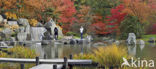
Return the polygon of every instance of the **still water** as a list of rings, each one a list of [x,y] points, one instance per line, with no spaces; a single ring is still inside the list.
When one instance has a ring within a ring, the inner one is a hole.
[[[45,58],[49,59],[58,58],[62,58],[66,56],[67,57],[71,54],[77,54],[82,53],[80,54],[87,53],[92,52],[90,51],[96,47],[91,46],[91,44],[83,45],[64,45],[60,44],[48,45],[34,44],[31,46],[31,49],[35,50],[38,55],[39,53],[40,57],[41,58]]]
[[[40,58],[45,58],[49,59],[58,58],[63,58],[64,56],[68,57],[71,54],[79,54],[88,53],[92,51],[93,49],[97,48],[97,46],[93,46],[90,42],[90,44],[80,45],[64,45],[60,44],[48,45],[42,45],[38,43],[37,44],[33,44],[31,47],[31,49],[34,49],[37,53],[38,54],[40,55]],[[138,45],[130,46],[124,45],[127,47],[128,53],[129,55],[133,57],[142,58],[156,60],[156,44],[152,43],[154,44],[149,44],[149,43],[145,45]]]

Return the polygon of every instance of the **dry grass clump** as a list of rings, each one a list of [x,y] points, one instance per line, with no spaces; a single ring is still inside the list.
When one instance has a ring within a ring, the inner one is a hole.
[[[6,48],[7,51],[13,53],[11,54],[10,55],[4,52],[0,51],[0,58],[36,58],[34,57],[38,56],[35,51],[36,50],[32,50],[28,48],[21,46],[15,46],[15,47],[7,49]],[[0,63],[0,69],[20,69],[20,64],[16,63]],[[36,64],[25,64],[25,69],[28,69],[35,65]]]
[[[100,66],[114,66],[118,65],[118,66],[122,63],[122,59],[123,57],[127,57],[128,56],[126,48],[122,46],[116,46],[114,43],[113,45],[101,47],[99,47],[96,49],[94,49],[92,53],[90,53],[82,55],[83,54],[74,55],[74,58],[77,59],[91,59],[96,62],[98,62]]]

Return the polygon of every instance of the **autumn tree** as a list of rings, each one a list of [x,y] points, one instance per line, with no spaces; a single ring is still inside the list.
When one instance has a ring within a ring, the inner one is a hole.
[[[136,16],[139,18],[140,22],[142,22],[143,23],[149,21],[146,19],[148,19],[153,11],[152,11],[151,7],[148,2],[145,1],[147,0],[122,0],[125,7],[124,13],[125,12],[131,15]]]
[[[77,10],[77,12],[75,16],[76,20],[73,24],[71,28],[71,31],[74,31],[75,33],[79,33],[79,29],[82,25],[84,27],[85,31],[85,33],[89,33],[88,34],[91,32],[88,32],[92,30],[87,28],[91,27],[90,26],[92,21],[92,14],[89,12],[91,11],[90,6],[82,5],[80,7],[79,5],[79,10]]]
[[[126,13],[121,12],[125,9],[124,5],[120,4],[120,5],[116,7],[111,9],[111,14],[109,17],[108,15],[106,20],[108,23],[108,27],[110,32],[113,33],[111,32],[116,32],[118,35],[120,33],[120,29],[119,28],[120,24],[124,19],[126,15]]]
[[[97,13],[104,17],[108,15],[110,15],[110,11],[112,7],[113,8],[120,4],[119,2],[121,1],[118,0],[86,0],[86,4],[90,6],[92,11],[92,13],[97,14]]]
[[[65,33],[70,30],[71,29],[69,29],[73,22],[75,20],[74,15],[76,12],[75,5],[74,7],[74,2],[70,0],[27,0],[26,4],[27,3],[29,5],[31,9],[34,9],[29,11],[35,11],[31,13],[33,14],[38,17],[36,18],[39,20],[44,20],[42,21],[46,22],[46,19],[49,17],[53,18],[54,20],[55,21],[65,29],[63,29],[64,33]]]
[[[141,24],[138,18],[139,17],[129,15],[127,16],[126,17],[121,23],[119,28],[121,32],[120,37],[120,39],[127,39],[129,33],[135,33],[135,34],[137,38],[141,38],[142,36],[143,34],[144,36],[144,27],[142,23]],[[132,22],[133,22],[133,23],[132,24]]]
[[[120,24],[124,19],[126,15],[127,14],[122,12],[124,9],[124,5],[120,4],[122,5],[120,5],[116,7],[111,9],[110,14],[111,12],[111,15],[107,15],[106,18],[108,19],[104,20],[102,16],[96,15],[95,14],[95,18],[92,27],[93,25],[95,32],[96,30],[96,34],[98,34],[102,35],[103,33],[103,35],[107,34],[118,33],[119,34],[120,33],[120,29],[119,28]]]
[[[107,28],[108,24],[106,23],[104,23],[104,21],[102,17],[103,16],[98,15],[100,16],[96,15],[94,18],[94,24],[93,22],[92,27],[95,27],[93,29],[97,35],[105,35],[110,33],[108,27]]]
[[[147,33],[150,29],[151,31],[151,26],[149,26],[155,23],[156,23],[155,18],[156,20],[156,0],[122,0],[123,3],[125,7],[125,10],[122,12],[125,12],[129,14],[130,15],[138,17],[138,18],[141,24],[142,23],[143,23],[146,31]]]
[[[8,10],[6,11],[10,10],[15,9],[17,8],[16,3],[17,5],[17,0],[0,0],[0,6],[1,12],[5,10],[5,11]]]

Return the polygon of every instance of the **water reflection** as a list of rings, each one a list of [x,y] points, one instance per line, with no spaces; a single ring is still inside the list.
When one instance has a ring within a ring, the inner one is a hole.
[[[41,43],[35,43],[34,45],[33,43],[31,47],[30,45],[30,48],[35,50],[37,54],[41,55],[40,56],[40,58],[44,58],[44,51],[42,47]]]
[[[40,58],[45,58],[49,59],[54,58],[63,58],[64,56],[68,57],[68,55],[73,54],[77,54],[81,53],[81,54],[90,52],[91,50],[91,44],[81,45],[64,45],[60,44],[48,45],[35,44],[31,46],[31,49],[37,50],[36,51],[39,55],[40,53]]]
[[[140,55],[143,51],[145,47],[145,44],[140,44],[136,45],[129,45],[127,46],[128,50],[128,54],[131,56],[139,56],[139,53]]]
[[[141,44],[140,47],[141,51],[144,49],[145,45],[146,44]]]
[[[136,54],[136,45],[128,45],[128,54],[131,56],[135,56]]]
[[[155,47],[155,43],[149,43],[149,46],[154,47]]]
[[[56,58],[63,58],[65,56],[67,57],[71,54],[82,54],[91,52],[93,49],[98,48],[98,46],[92,46],[93,44],[76,45],[64,45],[60,44],[42,45],[39,43],[35,44],[34,44],[29,48],[36,50],[37,53],[40,54],[40,58],[45,58],[49,59]],[[128,50],[128,54],[131,56],[138,57],[149,57],[153,56],[156,57],[156,54],[152,53],[155,52],[156,52],[156,47],[151,47],[150,45],[138,44],[136,45],[132,45],[126,46]]]

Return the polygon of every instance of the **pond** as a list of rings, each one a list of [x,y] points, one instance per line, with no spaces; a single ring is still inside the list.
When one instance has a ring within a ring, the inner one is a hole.
[[[37,50],[36,51],[39,55],[40,53],[40,58],[45,58],[49,59],[58,58],[62,58],[66,56],[67,57],[71,54],[79,54],[88,53],[92,51],[94,49],[98,47],[99,46],[93,46],[93,44],[91,43],[83,45],[64,45],[60,44],[48,45],[42,45],[38,43],[39,44],[33,44],[31,47],[31,49]],[[142,58],[156,60],[156,46],[153,42],[153,44],[149,44],[149,43],[145,45],[144,45],[127,46],[127,45],[124,44],[124,46],[126,46],[128,51],[128,54],[133,57]]]

